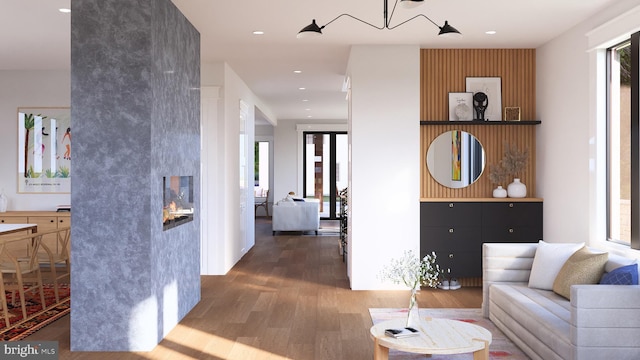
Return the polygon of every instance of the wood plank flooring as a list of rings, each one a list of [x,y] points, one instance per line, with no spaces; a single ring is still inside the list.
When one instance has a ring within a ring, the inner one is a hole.
[[[337,236],[321,236],[286,233],[271,235],[271,224],[268,218],[257,218],[256,223],[256,244],[226,276],[202,276],[201,301],[152,352],[70,352],[69,315],[25,339],[29,341],[50,340],[59,342],[60,359],[242,359],[373,359],[373,344],[368,332],[372,324],[368,311],[371,307],[407,307],[408,291],[353,291],[349,289],[345,266],[339,253]],[[481,288],[464,288],[455,291],[423,290],[419,295],[420,307],[476,308],[481,306],[482,297]]]

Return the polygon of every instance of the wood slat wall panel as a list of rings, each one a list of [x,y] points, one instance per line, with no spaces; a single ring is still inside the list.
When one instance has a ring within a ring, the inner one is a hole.
[[[535,49],[421,49],[421,120],[443,121],[443,125],[421,125],[421,197],[426,198],[458,197],[471,198],[491,197],[495,185],[488,180],[489,164],[497,164],[502,157],[505,143],[517,145],[520,149],[529,148],[529,160],[527,169],[520,177],[522,182],[527,185],[527,197],[535,197],[535,126],[492,126],[474,125],[457,122],[452,123],[448,122],[448,92],[465,92],[466,77],[471,76],[501,77],[502,97],[502,107],[513,106],[521,107],[521,120],[536,120],[536,96]],[[459,189],[451,189],[438,184],[430,175],[426,166],[426,154],[429,144],[442,132],[456,129],[465,130],[476,136],[483,145],[487,156],[487,164],[485,171],[477,182],[467,188]]]
[[[535,49],[421,49],[421,120],[448,120],[448,92],[464,92],[466,88],[466,77],[501,77],[502,97],[502,107],[521,107],[521,119],[526,120],[536,120],[535,105],[536,74],[535,67]]]
[[[522,182],[527,185],[527,197],[535,197],[535,155],[536,151],[535,132],[535,126],[494,126],[472,125],[456,122],[443,122],[443,125],[424,125],[420,127],[421,145],[420,167],[421,171],[421,186],[420,193],[422,198],[483,198],[492,197],[493,189],[497,186],[490,182],[488,175],[489,165],[498,163],[503,156],[506,143],[517,145],[520,150],[529,149],[529,161],[526,169],[520,177]],[[482,144],[486,154],[486,164],[485,169],[479,180],[466,188],[458,189],[453,189],[445,187],[436,182],[429,173],[426,164],[426,156],[429,145],[439,134],[451,130],[464,130],[474,135]],[[507,184],[502,184],[506,188]]]

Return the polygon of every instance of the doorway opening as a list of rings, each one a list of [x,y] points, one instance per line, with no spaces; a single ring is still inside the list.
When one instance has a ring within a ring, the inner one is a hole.
[[[340,218],[340,200],[338,193],[348,186],[348,137],[346,132],[304,132],[303,137],[304,144],[303,149],[303,197],[319,199],[320,205],[320,213],[321,219],[335,220]]]

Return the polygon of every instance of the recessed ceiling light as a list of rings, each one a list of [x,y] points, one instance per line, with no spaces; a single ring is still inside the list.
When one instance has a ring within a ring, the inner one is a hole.
[[[299,90],[306,90],[306,88],[304,87],[299,87]]]
[[[71,11],[71,9],[67,8],[61,8],[60,7],[59,12],[66,13],[70,13]]]
[[[264,35],[264,31],[262,31],[256,30],[258,31],[253,31],[253,34],[256,35]]]
[[[485,34],[489,35],[493,35],[497,33],[496,32],[495,30],[488,30],[490,31],[486,31]]]
[[[312,115],[308,115],[307,118],[312,118],[313,116]]]
[[[311,109],[310,108],[306,108],[305,111],[311,111]]]
[[[304,102],[308,102],[310,100],[306,99],[301,100]]]
[[[300,74],[303,72],[300,70],[294,70],[293,72],[296,74]]]

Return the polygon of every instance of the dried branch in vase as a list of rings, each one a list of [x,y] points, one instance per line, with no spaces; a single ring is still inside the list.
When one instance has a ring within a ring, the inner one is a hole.
[[[505,146],[504,156],[498,164],[490,164],[489,179],[494,184],[501,185],[505,185],[505,182],[510,181],[509,177],[512,176],[516,177],[524,171],[528,163],[529,152],[527,147],[522,151],[520,151],[517,146],[506,143]]]
[[[490,164],[489,167],[490,169],[489,174],[489,178],[492,183],[498,185],[505,185],[505,182],[508,175],[505,170],[501,165],[500,163],[498,164]]]
[[[528,148],[526,148],[521,152],[515,145],[505,144],[505,149],[504,156],[501,162],[502,167],[504,168],[506,173],[512,175],[516,177],[526,168],[528,162],[529,152]]]

